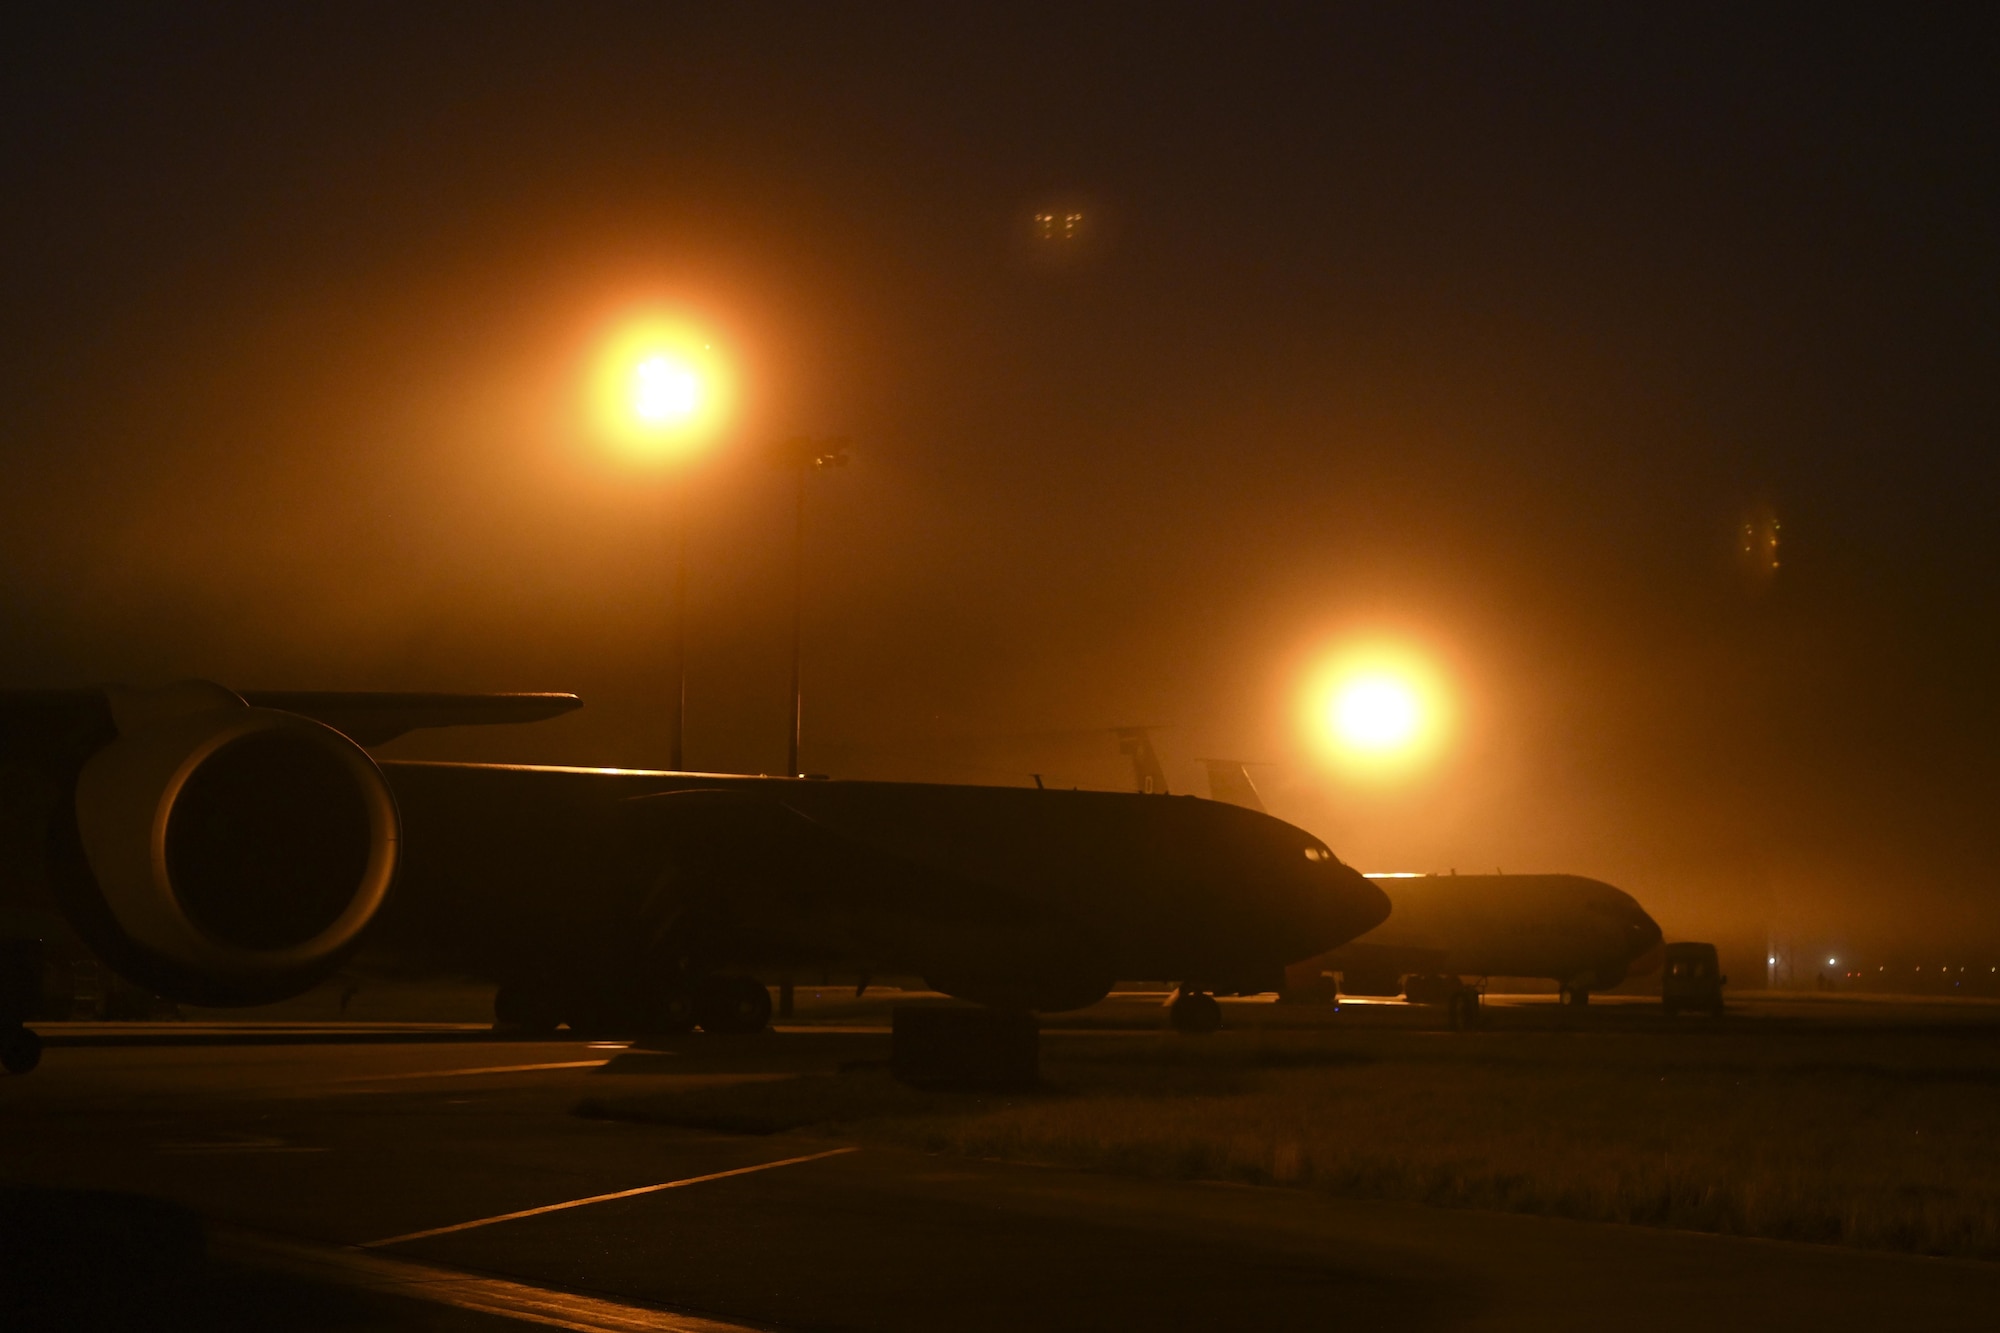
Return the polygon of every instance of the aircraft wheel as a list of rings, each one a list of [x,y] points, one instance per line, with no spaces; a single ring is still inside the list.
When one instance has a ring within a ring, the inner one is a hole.
[[[744,977],[717,977],[704,982],[696,993],[693,1008],[694,1021],[706,1032],[715,1035],[740,1035],[763,1031],[769,1023],[772,1007],[769,991],[755,979]]]
[[[1478,1025],[1480,1017],[1480,1002],[1478,992],[1468,988],[1461,988],[1451,994],[1447,1002],[1447,1025],[1453,1030],[1470,1030]]]
[[[10,1074],[27,1074],[37,1066],[41,1057],[43,1046],[41,1038],[33,1030],[23,1027],[17,1027],[0,1036],[0,1065]]]
[[[1566,986],[1561,989],[1561,1003],[1567,1006],[1586,1006],[1589,1002],[1590,993],[1587,989]]]
[[[1222,1026],[1222,1013],[1219,1003],[1209,994],[1199,991],[1184,991],[1176,995],[1169,1006],[1169,1021],[1176,1030],[1185,1034],[1204,1034],[1216,1032]]]

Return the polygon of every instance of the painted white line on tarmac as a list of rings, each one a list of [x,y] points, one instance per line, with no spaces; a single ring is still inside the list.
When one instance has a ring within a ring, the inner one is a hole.
[[[584,1333],[751,1333],[747,1326],[609,1300],[361,1252],[356,1249],[233,1229],[211,1228],[210,1252],[221,1260],[283,1272],[293,1276]]]
[[[842,1147],[817,1153],[567,1201],[409,1233],[364,1243],[357,1248],[374,1249],[602,1202],[654,1193],[823,1159],[859,1151],[854,1147]]]
[[[536,1071],[600,1067],[610,1063],[609,1059],[450,1069],[436,1069],[382,1074],[360,1075],[333,1080],[338,1083],[358,1083]]]

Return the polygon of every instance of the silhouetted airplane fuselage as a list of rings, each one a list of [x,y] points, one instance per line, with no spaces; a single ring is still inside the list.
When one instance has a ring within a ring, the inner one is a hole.
[[[1111,793],[521,767],[384,764],[405,822],[403,878],[383,925],[386,942],[507,977],[550,965],[566,973],[601,966],[606,938],[672,958],[684,935],[691,966],[772,974],[830,969],[865,975],[914,974],[965,998],[1054,1010],[1094,1002],[1119,978],[1164,978],[1224,992],[1275,988],[1283,966],[1379,922],[1388,902],[1308,834],[1269,817],[1192,798]]]
[[[1578,994],[1616,985],[1628,975],[1657,965],[1663,936],[1657,924],[1630,895],[1608,884],[1576,875],[1508,874],[1384,877],[1372,881],[1385,889],[1393,907],[1387,921],[1320,960],[1324,967],[1345,973],[1356,993],[1373,993],[1409,975],[1547,978]]]
[[[302,992],[370,942],[411,965],[490,977],[536,1022],[586,1017],[612,1025],[683,1022],[688,994],[712,1001],[704,1026],[760,1025],[761,980],[823,972],[920,976],[947,993],[988,1004],[1053,1011],[1093,1003],[1119,978],[1155,978],[1220,992],[1274,988],[1286,964],[1325,950],[1381,921],[1388,900],[1308,834],[1265,815],[1185,797],[514,766],[376,762],[362,749],[413,727],[537,719],[577,706],[572,696],[238,694],[202,681],[156,691],[43,691],[0,696],[0,757],[11,777],[0,827],[1,897],[58,909],[97,956],[156,994],[203,1004],[254,1004]]]

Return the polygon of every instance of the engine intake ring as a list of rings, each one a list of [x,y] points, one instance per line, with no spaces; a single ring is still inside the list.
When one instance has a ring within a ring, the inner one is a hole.
[[[122,933],[168,972],[187,979],[185,994],[240,995],[244,1004],[305,989],[342,958],[385,900],[398,863],[399,819],[388,785],[368,754],[339,732],[297,714],[238,705],[168,717],[124,735],[85,764],[76,789],[77,827],[97,889]]]

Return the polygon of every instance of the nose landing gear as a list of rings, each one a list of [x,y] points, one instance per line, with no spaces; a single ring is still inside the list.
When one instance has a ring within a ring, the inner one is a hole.
[[[1219,1003],[1207,992],[1182,986],[1176,988],[1168,1003],[1168,1019],[1174,1029],[1184,1034],[1202,1034],[1213,1033],[1221,1027],[1222,1015]]]

